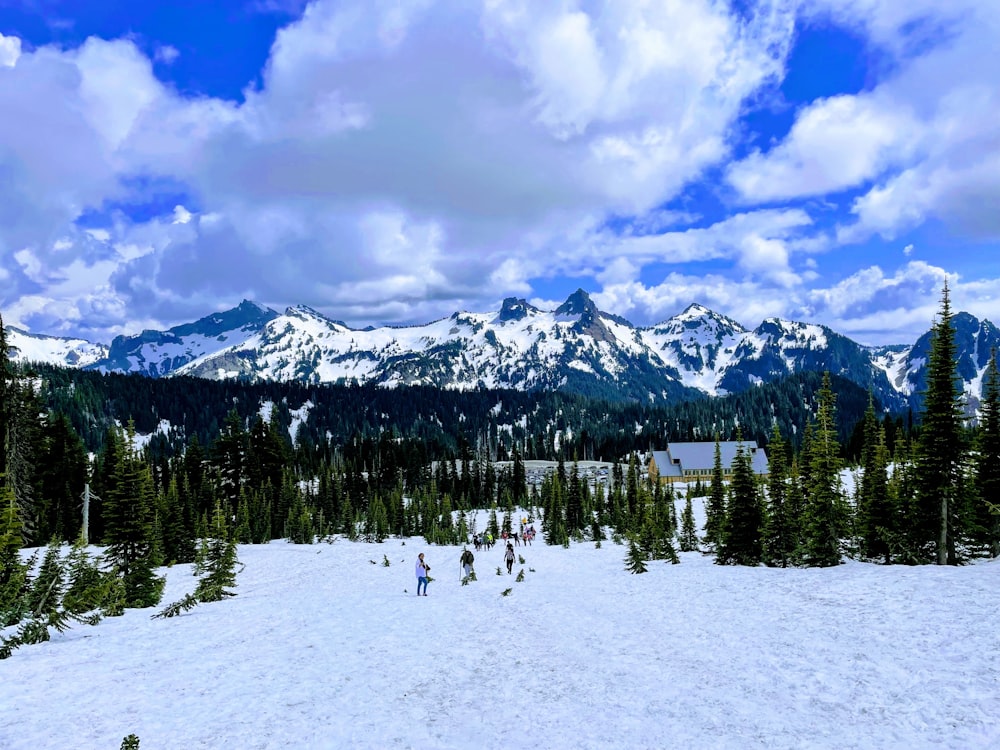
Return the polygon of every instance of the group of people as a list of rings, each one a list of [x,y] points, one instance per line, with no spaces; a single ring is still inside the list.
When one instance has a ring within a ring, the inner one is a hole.
[[[520,532],[508,532],[505,530],[500,533],[501,541],[509,546],[510,545],[520,546],[522,542],[526,545],[530,545],[534,538],[536,533],[533,524],[526,529],[524,523],[521,524]],[[483,549],[490,549],[495,545],[495,540],[491,532],[484,532],[473,535],[472,542],[477,552]]]
[[[425,560],[424,553],[420,553],[417,559],[415,570],[418,583],[417,588],[417,596],[427,596],[427,585],[429,581],[430,566]],[[475,557],[472,551],[464,546],[460,558],[460,564],[463,575],[468,578],[474,571],[473,565]],[[507,540],[504,556],[504,561],[506,565],[508,575],[512,574],[512,569],[516,556],[513,543]],[[524,538],[528,539],[528,534],[534,535],[534,529],[524,533]],[[476,550],[480,549],[481,542],[476,544]],[[481,535],[477,535],[473,540],[479,540]],[[487,534],[484,535],[492,539],[491,535]],[[514,538],[518,538],[515,533]]]

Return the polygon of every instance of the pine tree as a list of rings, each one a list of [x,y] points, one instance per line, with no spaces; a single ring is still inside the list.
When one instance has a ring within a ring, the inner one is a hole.
[[[956,541],[959,520],[957,516],[958,502],[962,494],[962,477],[965,452],[963,441],[961,392],[956,382],[956,347],[948,287],[946,282],[943,290],[940,317],[933,327],[931,345],[927,368],[927,380],[915,468],[916,488],[915,514],[910,520],[920,546],[929,546],[936,551],[936,564],[957,564]]]
[[[130,423],[126,434],[116,436],[120,442],[119,459],[112,476],[105,505],[105,535],[107,543],[105,558],[124,581],[126,607],[149,607],[159,603],[164,580],[155,576],[152,558],[153,548],[153,483],[149,467],[144,463],[134,447],[134,426]]]
[[[985,548],[991,558],[1000,555],[1000,516],[995,507],[1000,500],[1000,374],[998,370],[996,352],[994,348],[987,368],[980,411],[979,426],[976,443],[975,474],[975,496],[973,509],[972,540]]]
[[[27,595],[27,607],[35,618],[44,617],[57,611],[61,604],[66,584],[65,572],[61,563],[60,546],[58,540],[53,540],[48,544],[38,572]]]
[[[870,393],[868,406],[864,418],[864,442],[862,447],[861,466],[862,473],[857,493],[857,524],[860,552],[863,557],[870,559],[882,558],[886,565],[892,562],[888,538],[897,531],[894,511],[890,501],[888,486],[888,462],[884,428],[876,418],[873,398]]]
[[[630,538],[628,550],[626,558],[626,569],[633,574],[640,574],[648,572],[645,562],[645,557],[639,546],[634,538]]]
[[[758,565],[762,561],[763,549],[761,534],[763,523],[761,503],[749,453],[745,448],[741,440],[738,445],[736,455],[733,462],[733,474],[721,541],[717,547],[717,562],[721,564],[732,564],[752,566]]]
[[[840,469],[839,446],[836,433],[835,408],[835,395],[831,389],[829,373],[824,373],[823,384],[818,395],[818,401],[809,454],[804,457],[810,467],[809,484],[806,488],[803,539],[803,558],[807,565],[818,568],[840,564],[840,539],[844,529],[844,504],[839,473]]]
[[[369,513],[366,522],[366,535],[370,541],[380,543],[384,541],[389,534],[389,523],[385,507],[380,496],[377,493],[369,505]]]
[[[686,499],[685,506],[681,518],[680,547],[681,551],[697,551],[699,547],[696,525],[692,505],[692,498],[689,494]]]
[[[204,573],[197,586],[194,595],[198,602],[215,602],[236,594],[228,589],[236,585],[236,568],[238,560],[236,543],[230,537],[225,513],[220,504],[214,510],[207,553],[203,565]]]
[[[763,552],[763,560],[768,566],[787,567],[790,563],[794,549],[795,541],[791,530],[789,517],[789,505],[787,501],[788,489],[787,448],[776,423],[768,448],[768,462],[767,499],[762,536]]]
[[[706,519],[704,541],[709,547],[715,548],[720,543],[725,520],[725,489],[720,440],[716,433],[713,466],[709,496],[705,506]]]
[[[4,485],[0,474],[0,628],[16,624],[27,612],[26,594],[28,587],[31,562],[22,559],[20,552],[23,542],[20,531],[21,523],[12,490]]]
[[[13,373],[10,364],[8,342],[2,316],[0,314],[0,476],[6,484],[7,460],[7,450],[9,426],[13,416],[13,401],[12,394],[14,383]]]

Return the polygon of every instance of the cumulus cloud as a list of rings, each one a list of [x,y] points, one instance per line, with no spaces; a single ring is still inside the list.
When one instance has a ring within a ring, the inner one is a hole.
[[[15,66],[21,53],[21,41],[18,37],[0,35],[0,67],[7,67],[11,68]]]
[[[19,178],[16,201],[0,201],[0,247],[29,250],[60,273],[68,267],[42,248],[67,235],[83,248],[96,237],[71,228],[81,214],[127,198],[146,180],[165,181],[190,195],[200,214],[183,209],[140,227],[121,214],[106,228],[105,248],[150,247],[132,257],[119,252],[89,261],[92,269],[118,264],[99,287],[112,308],[125,305],[141,318],[183,314],[177,300],[233,299],[243,294],[274,303],[303,302],[341,316],[367,309],[358,323],[407,307],[394,301],[418,299],[443,313],[459,302],[529,291],[532,279],[556,274],[577,245],[599,246],[608,212],[661,215],[660,206],[728,153],[729,132],[747,98],[781,75],[795,14],[776,6],[740,16],[709,0],[683,4],[634,2],[533,4],[493,0],[478,7],[462,2],[376,2],[316,0],[277,34],[259,86],[246,89],[244,104],[181,95],[157,81],[150,61],[130,41],[90,39],[78,49],[41,48],[18,58],[14,84],[0,87],[0,109],[28,115],[0,122],[0,141],[12,145],[0,158]],[[622,274],[625,267],[590,257],[588,273]],[[636,247],[624,262],[639,268],[647,252]],[[749,244],[743,252],[751,267],[762,249]],[[27,285],[23,267],[3,266]],[[155,57],[168,63],[175,55],[164,47]],[[770,259],[783,260],[778,247],[770,246]],[[266,2],[260,10],[288,10]]]
[[[646,324],[664,320],[696,301],[751,328],[770,316],[806,322],[821,322],[863,344],[876,345],[912,343],[929,330],[939,312],[942,286],[948,280],[953,308],[967,311],[981,318],[1000,320],[1000,279],[966,279],[925,262],[912,261],[888,273],[879,266],[865,267],[826,286],[779,288],[765,280],[734,279],[721,274],[696,275],[670,272],[661,283],[649,284],[636,280],[608,283],[594,298],[602,308]]]
[[[906,159],[916,148],[920,127],[904,102],[883,101],[879,96],[836,96],[816,101],[799,114],[787,138],[765,154],[758,151],[729,167],[727,177],[745,202],[767,202],[776,200],[828,194],[858,185],[881,175],[885,170]]]
[[[889,71],[873,90],[816,101],[800,110],[788,135],[770,150],[754,153],[727,169],[727,178],[744,202],[753,203],[833,194],[845,190],[861,191],[848,203],[856,220],[843,223],[836,236],[841,243],[859,242],[875,234],[889,240],[933,217],[944,221],[959,232],[990,239],[1000,238],[1000,219],[992,208],[1000,194],[1000,119],[1000,80],[983,61],[990,59],[1000,32],[1000,5],[963,0],[945,4],[921,0],[910,3],[892,3],[879,0],[813,1],[803,4],[806,16],[860,30],[890,60]]]
[[[248,296],[275,307],[302,302],[354,324],[421,321],[461,308],[482,309],[509,294],[530,297],[540,282],[563,274],[603,284],[597,300],[613,311],[647,317],[673,313],[694,299],[754,324],[767,315],[825,311],[845,317],[864,315],[865,299],[844,307],[847,291],[810,295],[806,286],[827,277],[822,254],[875,233],[890,237],[935,215],[994,237],[997,163],[997,85],[979,56],[998,31],[980,2],[953,13],[923,0],[905,5],[874,0],[762,2],[739,11],[717,2],[577,2],[377,0],[263,0],[255,8],[296,18],[277,33],[259,84],[248,84],[243,103],[183,95],[155,78],[154,64],[176,57],[166,46],[149,59],[131,41],[90,39],[76,49],[45,47],[22,52],[19,38],[0,36],[0,112],[0,155],[0,229],[0,299],[4,312],[47,332],[81,328],[104,341],[124,325],[172,325]],[[727,167],[739,119],[783,74],[798,12],[855,27],[893,54],[894,71],[870,92],[815,101],[800,112],[786,139]],[[710,223],[671,205],[690,185],[718,172],[740,196],[742,209]],[[853,219],[834,231],[814,220],[814,207],[747,208],[752,204],[824,195],[854,189]],[[162,217],[140,222],[108,207],[145,198],[152,186],[165,186],[183,202]],[[664,265],[671,275],[648,287],[642,280]],[[712,274],[686,273],[683,264],[708,262]]]

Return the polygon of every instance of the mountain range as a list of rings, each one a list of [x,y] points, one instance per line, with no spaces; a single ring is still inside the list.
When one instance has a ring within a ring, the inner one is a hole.
[[[553,311],[540,310],[522,299],[506,298],[497,312],[462,312],[419,326],[353,328],[300,304],[280,312],[246,300],[232,309],[163,331],[145,330],[136,335],[116,337],[109,346],[83,340],[37,335],[9,326],[8,339],[14,358],[106,372],[140,373],[152,377],[187,375],[212,379],[235,378],[326,383],[373,382],[386,387],[418,384],[452,389],[507,388],[524,390],[557,389],[606,399],[669,402],[735,393],[803,371],[830,371],[871,390],[884,409],[896,411],[919,406],[931,338],[930,330],[911,345],[867,347],[822,325],[768,318],[752,330],[697,303],[656,326],[638,327],[621,317],[601,311],[581,288]],[[1000,346],[1000,331],[990,322],[961,311],[953,317],[958,357],[957,369],[971,411],[978,405],[984,372],[993,348]]]

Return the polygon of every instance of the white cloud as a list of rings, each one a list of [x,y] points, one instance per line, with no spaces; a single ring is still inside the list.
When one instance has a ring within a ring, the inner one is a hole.
[[[728,168],[727,177],[745,202],[761,202],[829,194],[850,189],[863,191],[851,202],[856,221],[841,226],[836,234],[840,243],[858,242],[876,233],[889,240],[931,218],[941,219],[954,231],[979,237],[1000,238],[1000,219],[992,207],[1000,197],[1000,80],[985,61],[992,58],[1000,31],[1000,5],[967,0],[945,3],[917,0],[909,4],[879,0],[811,1],[803,5],[805,16],[861,30],[875,49],[889,58],[888,71],[873,90],[821,100],[803,108],[786,138],[765,153],[757,152]]]
[[[793,296],[785,292],[777,295],[773,287],[748,280],[737,281],[719,274],[694,275],[681,273],[670,273],[658,284],[649,286],[639,281],[609,285],[592,296],[600,308],[625,316],[634,321],[650,324],[662,321],[678,313],[695,301],[732,318],[751,329],[768,317],[787,316],[792,307]]]
[[[179,49],[170,45],[161,45],[156,47],[154,54],[154,60],[165,64],[170,65],[177,60],[180,55]]]
[[[724,170],[741,115],[782,76],[797,9],[780,1],[738,13],[712,0],[529,3],[525,0],[487,0],[481,7],[455,0],[267,2],[258,5],[304,11],[278,32],[259,84],[246,89],[244,103],[184,96],[156,80],[151,62],[131,42],[90,39],[77,49],[41,48],[18,54],[15,67],[0,67],[0,111],[19,115],[0,118],[0,170],[14,179],[0,183],[0,270],[39,318],[35,330],[85,318],[95,329],[114,330],[125,310],[140,320],[174,323],[247,296],[278,305],[302,302],[352,322],[422,319],[449,313],[461,304],[479,309],[508,294],[530,297],[534,282],[564,274],[602,282],[606,300],[647,314],[696,299],[744,319],[824,307],[823,297],[808,298],[805,287],[829,274],[818,260],[833,242],[805,210],[784,208],[733,213],[708,226],[683,229],[699,218],[662,207],[711,170]],[[995,226],[998,87],[981,61],[985,40],[999,38],[993,25],[976,30],[950,14],[954,44],[919,48],[912,41],[915,18],[942,16],[924,0],[916,0],[913,13],[866,0],[823,6],[807,0],[807,12],[843,16],[896,54],[894,75],[861,96],[830,98],[805,107],[786,140],[731,167],[727,174],[749,203],[863,187],[853,223],[838,230],[842,242],[878,233],[891,236],[934,215],[989,236]],[[83,230],[74,224],[82,214],[131,197],[148,181],[191,195],[170,214],[141,224],[117,215],[105,226]],[[663,285],[643,286],[654,263],[676,270]],[[683,263],[712,261],[713,276],[683,273]],[[78,312],[37,301],[58,293]],[[12,252],[24,249],[36,265],[15,262]],[[629,227],[624,233],[606,228],[616,216]],[[74,247],[56,252],[64,237]]]
[[[173,219],[172,223],[177,224],[186,224],[190,222],[193,216],[184,206],[178,204],[174,207],[173,214]]]
[[[816,101],[799,114],[789,134],[782,143],[766,153],[756,152],[729,167],[726,178],[738,191],[745,202],[766,202],[781,199],[827,194],[855,186],[877,177],[890,167],[907,159],[917,147],[917,136],[922,131],[904,103],[883,100],[873,96],[839,96]]]
[[[21,53],[21,42],[20,38],[13,36],[6,36],[0,33],[0,68],[6,67],[12,68],[16,65]]]

